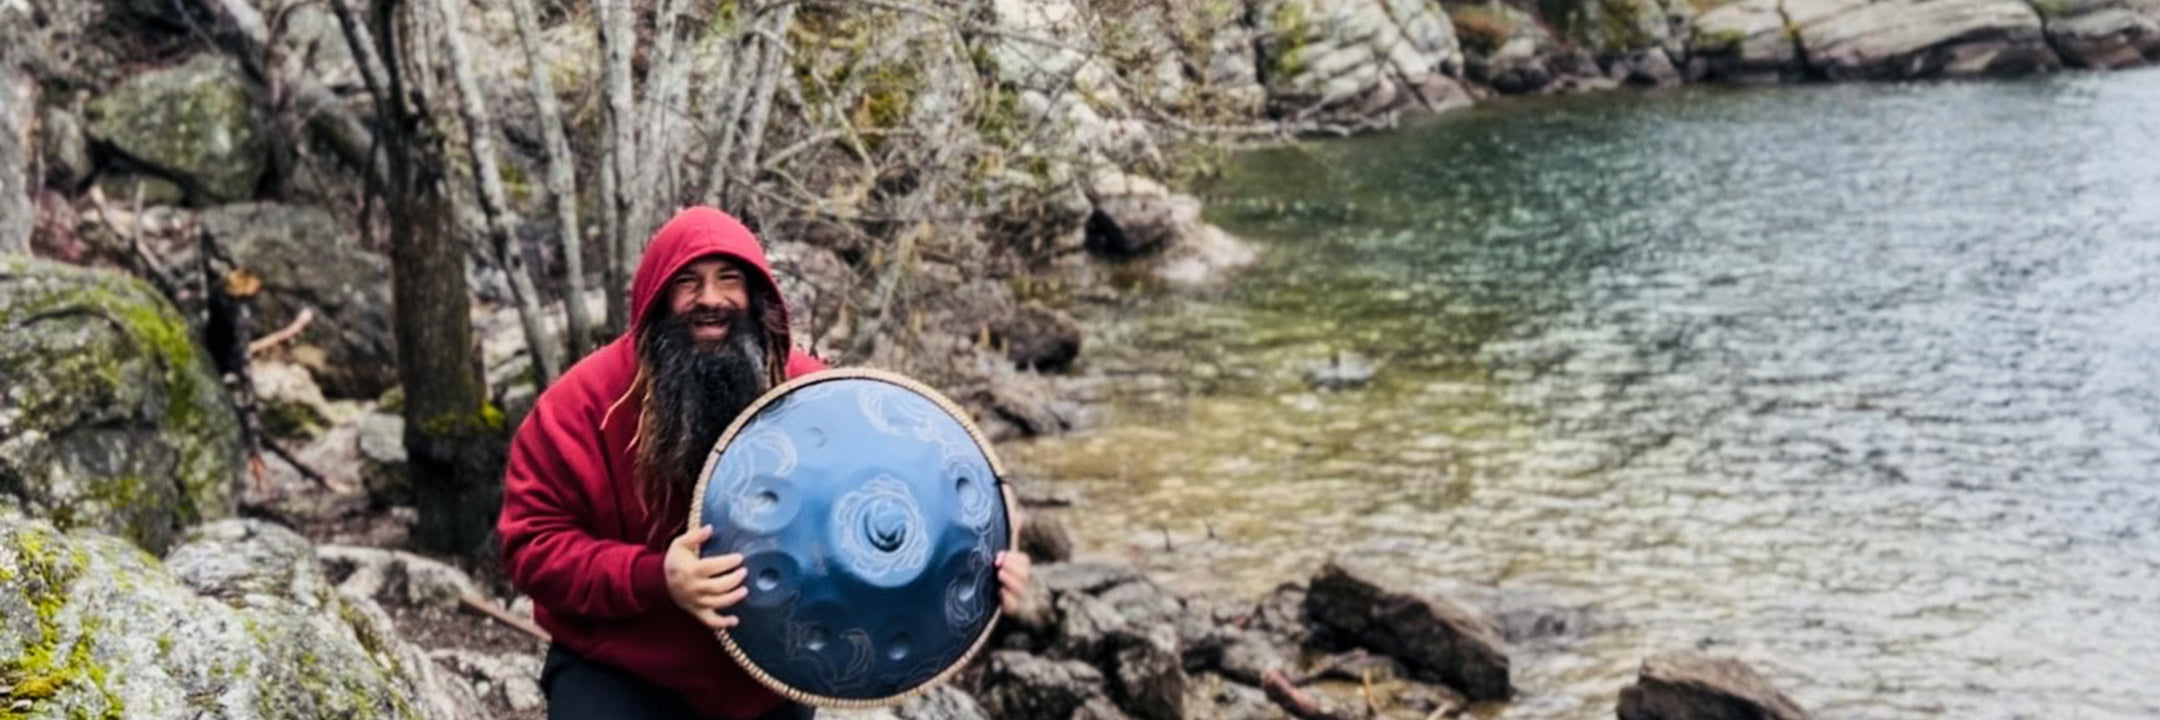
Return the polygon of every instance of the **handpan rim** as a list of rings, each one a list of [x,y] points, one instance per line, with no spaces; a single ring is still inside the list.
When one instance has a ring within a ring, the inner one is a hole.
[[[1008,486],[1005,470],[988,439],[967,413],[941,392],[902,374],[874,368],[857,367],[827,369],[795,377],[766,392],[737,415],[714,444],[699,474],[686,523],[686,531],[702,528],[706,493],[721,454],[765,407],[802,387],[828,381],[862,379],[883,382],[905,388],[932,402],[960,425],[975,442],[989,463],[1007,520],[1007,548],[1019,548],[1019,517],[1015,498]],[[993,606],[983,631],[955,662],[929,679],[901,693],[881,698],[840,698],[808,692],[782,682],[754,663],[725,629],[714,632],[733,661],[756,681],[789,700],[826,708],[859,709],[894,706],[932,690],[947,681],[970,663],[987,643],[1002,614],[1001,603]]]

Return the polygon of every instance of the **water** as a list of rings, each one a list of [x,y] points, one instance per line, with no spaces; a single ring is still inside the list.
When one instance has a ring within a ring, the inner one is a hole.
[[[1080,499],[1072,525],[1084,555],[1132,560],[1183,591],[1250,599],[1280,581],[1306,579],[1331,552],[1383,558],[1412,578],[1493,586],[1592,611],[1588,632],[1516,650],[1517,701],[1479,714],[1513,718],[1605,718],[1644,654],[1687,647],[1747,659],[1822,718],[2160,718],[2160,150],[2160,70],[2005,82],[1691,90],[1497,103],[1388,135],[1249,152],[1211,189],[1215,220],[1263,249],[1264,261],[1227,290],[1204,297],[1147,297],[1091,340],[1087,371],[1105,379],[1107,412],[1099,429],[1008,450],[1013,465]],[[1343,350],[1378,365],[1372,386],[1338,393],[1309,389],[1299,369]]]

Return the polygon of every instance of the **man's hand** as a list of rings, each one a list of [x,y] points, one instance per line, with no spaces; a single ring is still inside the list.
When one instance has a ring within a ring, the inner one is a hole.
[[[1001,595],[1001,608],[1008,613],[1014,612],[1019,608],[1030,578],[1031,559],[1026,553],[1018,551],[999,552],[996,563]]]
[[[743,585],[746,572],[741,554],[730,554],[700,559],[699,548],[712,533],[711,526],[703,526],[685,533],[674,540],[666,552],[663,564],[667,587],[671,597],[680,608],[715,631],[733,627],[739,623],[739,618],[719,613],[744,599],[748,591]]]

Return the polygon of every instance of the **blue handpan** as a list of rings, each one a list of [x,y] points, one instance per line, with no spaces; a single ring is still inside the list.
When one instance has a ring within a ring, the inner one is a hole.
[[[805,375],[772,390],[745,410],[721,436],[701,475],[689,523],[715,527],[702,554],[743,554],[748,597],[728,611],[742,622],[718,635],[729,654],[756,679],[789,699],[825,707],[863,707],[892,704],[927,690],[962,667],[986,640],[1000,608],[995,556],[1015,542],[1000,465],[980,432],[950,400],[909,378],[874,370],[849,369]]]

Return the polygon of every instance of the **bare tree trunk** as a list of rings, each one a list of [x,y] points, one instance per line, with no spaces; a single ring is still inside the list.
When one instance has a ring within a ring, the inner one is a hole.
[[[614,199],[618,190],[614,164],[616,149],[612,132],[603,130],[601,157],[597,169],[601,235],[599,239],[603,252],[603,278],[607,334],[611,337],[621,332],[627,325],[627,286],[623,269],[616,260],[621,250],[620,235],[621,219]]]
[[[443,21],[449,59],[461,102],[460,106],[477,184],[495,259],[507,275],[525,333],[537,386],[543,390],[559,376],[562,365],[560,348],[550,332],[518,236],[518,215],[509,204],[502,184],[493,142],[493,124],[482,92],[474,76],[462,28],[460,0],[434,0]]]
[[[730,37],[723,41],[727,47],[721,68],[709,79],[704,94],[709,109],[706,124],[709,133],[716,133],[717,137],[709,143],[708,172],[704,189],[707,203],[732,212],[736,209],[728,205],[728,175],[742,115],[748,103],[741,90],[750,83],[747,74],[754,74],[761,63],[762,42],[754,40],[746,44],[733,37],[734,33],[729,31]]]
[[[654,222],[675,210],[681,201],[680,167],[688,129],[685,111],[692,53],[686,51],[682,36],[686,27],[678,21],[681,11],[679,0],[664,0],[658,10],[652,64],[644,100],[639,109],[643,119],[638,126],[641,135],[639,145],[647,161],[642,183],[634,195],[646,200],[656,213],[650,218]]]
[[[751,106],[744,130],[743,148],[735,162],[734,181],[746,185],[755,181],[759,156],[779,77],[788,70],[787,56],[790,49],[785,41],[797,4],[789,3],[782,6],[771,22],[769,30],[760,33],[762,41],[767,45],[756,81],[751,92]]]
[[[33,195],[38,179],[30,171],[30,162],[39,155],[33,145],[31,133],[36,105],[36,87],[28,76],[19,72],[9,52],[0,51],[0,253],[29,253],[29,235],[35,223],[35,204]]]
[[[388,216],[393,274],[394,328],[406,423],[404,441],[419,514],[415,543],[429,551],[467,557],[486,557],[493,549],[488,541],[499,506],[501,467],[506,446],[502,415],[487,400],[470,322],[470,298],[465,282],[465,250],[456,237],[445,190],[444,151],[430,136],[426,111],[407,103],[406,80],[412,66],[399,17],[401,0],[375,0],[365,21],[373,48],[362,42],[349,0],[332,0],[362,68],[380,68],[381,78],[369,77],[377,108],[377,139],[385,161],[384,200]]]
[[[585,286],[581,232],[576,207],[575,161],[567,140],[547,63],[542,60],[537,19],[531,0],[509,0],[528,67],[528,76],[536,102],[546,147],[545,187],[553,202],[566,271],[565,305],[568,337],[566,367],[585,355],[590,346],[592,327],[584,304]]]
[[[606,130],[611,147],[614,192],[603,197],[601,201],[612,206],[615,222],[608,232],[614,260],[607,290],[611,297],[627,293],[629,281],[642,258],[642,242],[633,244],[634,234],[644,232],[643,204],[638,201],[634,190],[640,186],[637,170],[639,155],[634,126],[636,119],[630,52],[636,41],[630,0],[599,0],[599,38],[603,57]],[[609,313],[610,330],[622,331],[627,321],[627,308],[620,314],[612,304]]]

